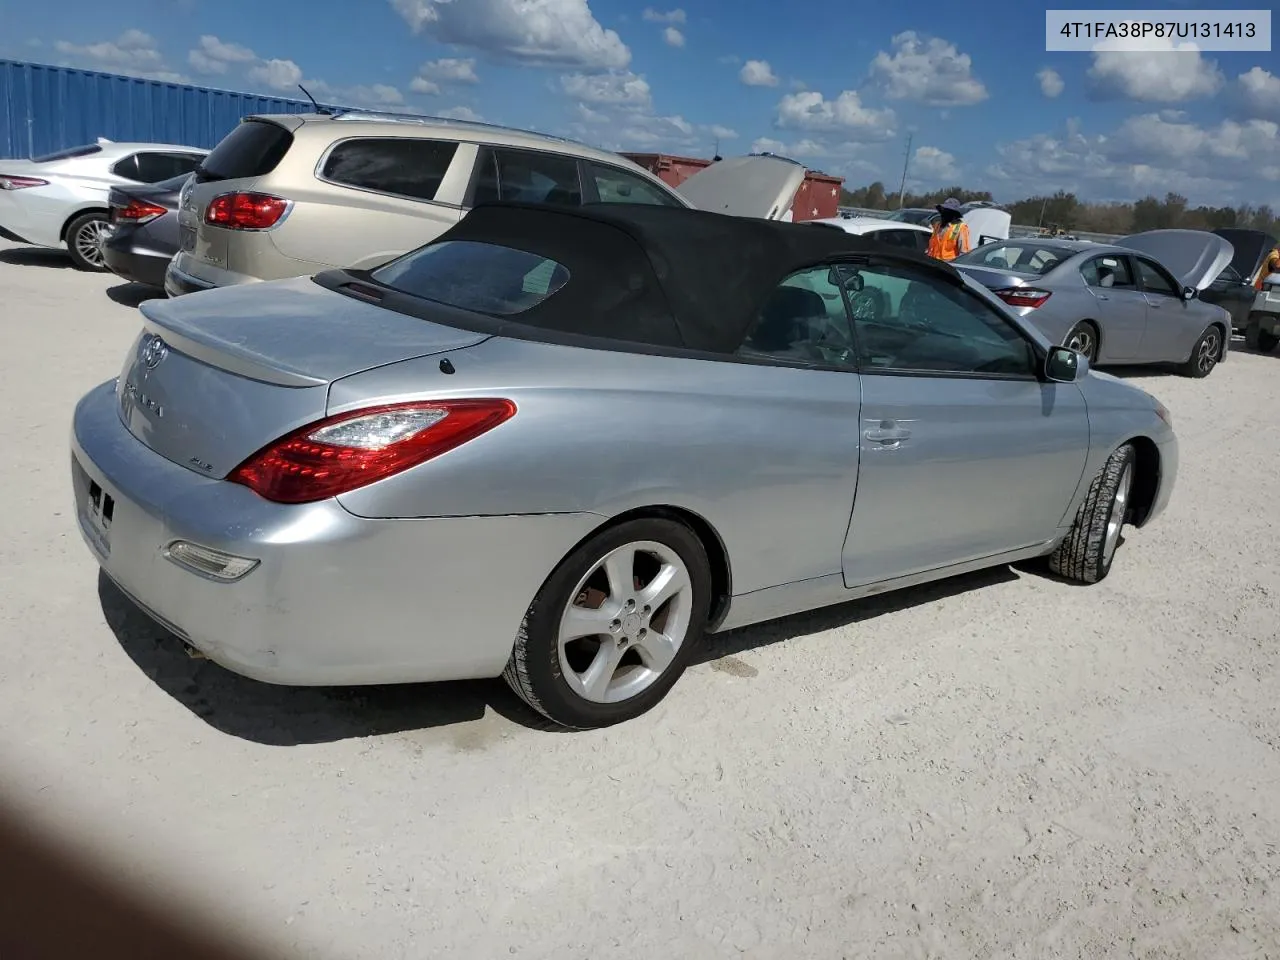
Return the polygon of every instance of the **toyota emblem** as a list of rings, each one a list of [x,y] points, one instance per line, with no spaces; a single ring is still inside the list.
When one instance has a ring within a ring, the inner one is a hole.
[[[166,358],[168,351],[168,347],[160,337],[155,335],[149,335],[140,342],[138,353],[138,361],[149,370],[154,369]]]

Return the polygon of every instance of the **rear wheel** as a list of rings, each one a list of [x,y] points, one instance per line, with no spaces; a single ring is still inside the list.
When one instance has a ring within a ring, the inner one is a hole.
[[[1096,361],[1098,350],[1098,333],[1096,327],[1088,321],[1082,321],[1072,328],[1065,339],[1064,345],[1086,357],[1092,366]]]
[[[1136,459],[1135,450],[1131,444],[1125,444],[1112,453],[1093,481],[1067,535],[1050,556],[1048,562],[1050,569],[1058,575],[1086,584],[1097,583],[1108,575],[1119,543],[1121,530],[1128,517]]]
[[[74,265],[81,270],[102,272],[107,270],[102,247],[110,228],[109,220],[105,214],[94,212],[78,216],[68,227],[66,233],[66,245]]]
[[[602,727],[637,717],[655,706],[678,680],[699,642],[708,619],[711,588],[710,568],[703,545],[687,526],[667,519],[641,518],[605,530],[578,548],[551,574],[526,613],[503,678],[528,705],[556,723],[575,728]]]
[[[1182,366],[1181,371],[1183,375],[1195,378],[1203,378],[1208,376],[1217,364],[1221,353],[1222,339],[1219,327],[1213,326],[1204,331],[1193,349],[1189,358]]]
[[[1251,319],[1245,331],[1245,342],[1250,349],[1262,353],[1272,353],[1280,343],[1280,337],[1273,333],[1262,331],[1259,320]]]

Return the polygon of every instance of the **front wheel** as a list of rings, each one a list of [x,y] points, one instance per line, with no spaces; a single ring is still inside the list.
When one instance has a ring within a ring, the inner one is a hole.
[[[701,542],[687,526],[668,519],[644,518],[619,524],[596,535],[569,555],[546,581],[526,613],[503,677],[528,705],[557,724],[580,729],[606,726],[637,717],[655,706],[679,679],[701,638],[709,615],[711,584],[709,562]]]
[[[110,230],[109,219],[102,213],[88,213],[76,218],[67,228],[66,237],[67,248],[74,265],[81,270],[100,272],[107,270],[102,247]]]
[[[1215,326],[1204,331],[1193,349],[1189,358],[1182,366],[1181,371],[1183,375],[1195,378],[1204,378],[1210,374],[1218,362],[1221,351],[1222,341],[1219,329]]]
[[[1121,529],[1128,518],[1136,458],[1136,453],[1132,444],[1124,444],[1112,453],[1093,481],[1067,535],[1049,557],[1049,567],[1055,574],[1086,584],[1098,583],[1108,575],[1120,540]]]

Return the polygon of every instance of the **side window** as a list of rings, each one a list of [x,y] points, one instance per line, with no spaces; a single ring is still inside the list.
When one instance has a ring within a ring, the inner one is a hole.
[[[434,199],[457,149],[457,142],[402,138],[345,140],[334,146],[325,161],[321,173],[324,179],[340,184],[417,200],[430,201]]]
[[[860,267],[850,265],[841,268],[854,322],[860,364],[863,371],[930,372],[1007,376],[1035,376],[1036,360],[1032,345],[1008,322],[978,297],[919,271],[891,265]]]
[[[1138,256],[1137,260],[1139,273],[1141,277],[1144,290],[1153,293],[1177,297],[1178,293],[1176,288],[1162,270],[1151,261]]]
[[[582,201],[578,162],[574,157],[540,152],[489,148],[481,151],[478,164],[474,204],[493,201],[579,205]]]
[[[156,183],[193,172],[201,158],[193,155],[144,152],[136,155],[137,169],[137,176],[143,183]]]
[[[111,172],[117,176],[136,182],[142,182],[139,172],[138,165],[138,154],[131,154],[116,162],[111,168]]]
[[[1091,287],[1101,288],[1132,289],[1136,287],[1128,259],[1124,257],[1108,256],[1100,256],[1088,260],[1081,268],[1081,273],[1086,283]]]
[[[631,173],[594,162],[587,162],[588,174],[594,182],[600,201],[606,203],[623,203],[668,206],[684,206],[678,200],[667,192]]]
[[[793,274],[781,283],[766,300],[736,354],[744,358],[773,360],[787,365],[855,367],[854,347],[848,316],[839,287],[831,282],[829,266],[821,266]]]

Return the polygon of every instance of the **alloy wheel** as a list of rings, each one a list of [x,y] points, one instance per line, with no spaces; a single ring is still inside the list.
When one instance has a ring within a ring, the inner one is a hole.
[[[653,685],[673,663],[688,635],[693,607],[693,584],[689,569],[674,550],[653,540],[626,544],[610,551],[579,581],[560,619],[557,640],[559,663],[562,675],[577,696],[594,703],[618,703],[633,698]]]
[[[105,265],[105,259],[103,251],[103,245],[110,231],[110,225],[108,221],[103,219],[95,219],[87,222],[78,230],[74,238],[74,244],[78,253],[86,262],[95,267],[100,268]]]
[[[1073,332],[1066,345],[1070,349],[1092,360],[1094,344],[1091,332],[1086,328],[1078,328]]]
[[[1109,567],[1118,545],[1121,531],[1127,515],[1133,475],[1133,466],[1131,462],[1126,465],[1118,483],[1107,524],[1103,548],[1103,563]]]
[[[1206,374],[1210,372],[1216,364],[1218,352],[1218,334],[1214,331],[1209,331],[1201,340],[1197,354],[1197,367],[1200,372]]]

